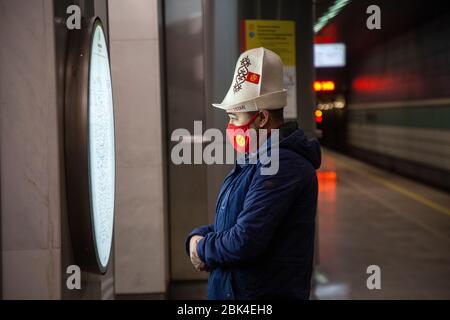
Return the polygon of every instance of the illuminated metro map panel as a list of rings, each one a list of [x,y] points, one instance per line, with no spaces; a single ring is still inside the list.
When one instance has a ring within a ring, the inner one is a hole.
[[[104,33],[101,25],[97,24],[94,29],[91,44],[89,72],[88,139],[88,153],[89,181],[91,210],[95,244],[99,262],[102,267],[106,267],[109,261],[112,239],[114,219],[115,175],[115,152],[114,129],[113,102],[110,68],[108,52]]]

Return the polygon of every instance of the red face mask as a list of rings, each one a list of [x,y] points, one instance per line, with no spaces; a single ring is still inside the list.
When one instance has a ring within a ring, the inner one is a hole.
[[[251,117],[248,122],[242,125],[238,126],[229,123],[227,127],[227,135],[232,145],[237,152],[244,153],[248,153],[250,146],[250,138],[249,127],[254,121],[258,117],[259,113],[257,113]]]

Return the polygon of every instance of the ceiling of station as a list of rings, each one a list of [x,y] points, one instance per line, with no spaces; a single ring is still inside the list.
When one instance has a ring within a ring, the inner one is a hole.
[[[427,1],[425,0],[352,0],[347,4],[337,16],[332,19],[324,29],[319,34],[326,32],[325,28],[333,29],[336,36],[336,41],[345,43],[347,47],[348,57],[361,54],[377,44],[384,42],[398,35],[427,22],[440,15],[446,14],[450,14],[450,6],[448,1],[440,0]],[[371,15],[365,12],[370,5],[379,5],[381,14],[381,30],[369,30],[366,25],[367,18]],[[315,0],[315,8],[316,22],[327,12],[328,8],[334,4],[335,0]]]

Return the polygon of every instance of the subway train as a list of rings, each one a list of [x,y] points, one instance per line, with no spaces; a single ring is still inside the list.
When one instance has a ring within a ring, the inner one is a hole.
[[[448,85],[450,78],[449,41],[442,41],[450,35],[449,14],[426,11],[432,9],[424,9],[422,20],[414,16],[390,26],[385,26],[377,34],[357,30],[350,38],[354,41],[346,41],[346,65],[339,68],[317,68],[315,85],[316,101],[315,118],[321,141],[324,146],[340,151],[368,162],[447,191],[450,189],[450,89]],[[350,11],[343,14],[335,23],[334,28],[346,29],[345,22],[352,13]],[[331,33],[333,39],[340,36],[333,35],[333,24],[321,35],[315,37],[317,43]],[[401,30],[401,34],[392,37]],[[429,21],[425,23],[424,15]]]

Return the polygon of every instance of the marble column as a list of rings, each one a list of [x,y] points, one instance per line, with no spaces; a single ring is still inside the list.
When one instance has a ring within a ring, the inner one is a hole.
[[[161,101],[160,50],[158,0],[109,0],[109,13],[111,60],[116,123],[117,161],[117,185],[115,239],[115,291],[118,296],[133,295],[160,298],[165,296],[168,279],[168,261],[167,220],[165,194],[165,170],[166,166],[164,136],[164,120]]]
[[[59,141],[56,100],[53,15],[53,0],[0,0],[0,95],[1,177],[2,293],[4,299],[59,299],[61,295],[61,273],[60,208]]]

